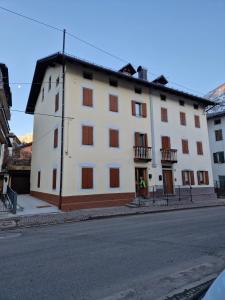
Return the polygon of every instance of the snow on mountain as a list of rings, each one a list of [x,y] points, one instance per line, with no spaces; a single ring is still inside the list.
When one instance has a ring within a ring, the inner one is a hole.
[[[221,111],[225,111],[225,83],[223,84],[222,84],[207,94],[205,97],[213,101],[218,104],[214,108],[210,109],[210,113],[221,112]]]

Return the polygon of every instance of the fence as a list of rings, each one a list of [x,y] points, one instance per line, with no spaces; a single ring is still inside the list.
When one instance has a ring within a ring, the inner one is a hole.
[[[216,193],[218,198],[224,198],[225,196],[225,180],[221,180],[221,178],[219,181],[215,181],[214,185],[215,187],[215,193]]]
[[[8,186],[7,187],[7,193],[3,195],[1,195],[0,206],[0,212],[12,212],[10,213],[16,214],[17,208],[17,193],[14,191]]]

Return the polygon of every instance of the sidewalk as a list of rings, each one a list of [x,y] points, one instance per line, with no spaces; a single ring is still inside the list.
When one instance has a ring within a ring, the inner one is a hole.
[[[153,205],[145,207],[133,207],[133,208],[125,206],[105,208],[85,209],[78,210],[69,212],[60,212],[57,208],[53,206],[53,211],[47,212],[43,210],[42,213],[31,213],[35,211],[31,209],[29,214],[20,213],[17,215],[6,214],[5,216],[1,215],[0,220],[0,230],[22,227],[41,226],[46,225],[57,224],[61,224],[69,222],[75,222],[98,219],[117,217],[124,216],[128,216],[142,214],[147,214],[191,209],[225,206],[225,199],[217,199],[219,200],[207,201],[209,200],[200,201],[192,203],[191,202],[184,204],[179,204],[167,206],[157,206]],[[44,206],[49,209],[46,204],[44,201],[45,205]]]

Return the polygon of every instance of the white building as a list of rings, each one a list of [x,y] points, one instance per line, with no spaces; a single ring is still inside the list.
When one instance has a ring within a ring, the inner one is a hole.
[[[147,81],[146,72],[143,68],[138,67],[138,78],[133,76],[137,71],[129,64],[120,70],[115,71],[66,55],[56,53],[37,62],[26,111],[34,115],[33,146],[31,176],[31,194],[55,204],[64,210],[80,208],[110,206],[128,203],[139,194],[148,196],[155,187],[159,193],[173,194],[178,185],[183,189],[191,185],[196,195],[206,193],[208,197],[214,197],[212,172],[208,138],[206,117],[204,111],[205,107],[212,103],[208,100],[166,87],[167,80],[162,76],[151,82]],[[140,181],[143,177],[146,187],[140,188]],[[65,76],[63,76],[63,66],[65,62]]]

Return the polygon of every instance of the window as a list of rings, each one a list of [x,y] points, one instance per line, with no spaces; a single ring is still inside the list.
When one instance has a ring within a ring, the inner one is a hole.
[[[119,146],[119,131],[115,129],[109,129],[109,146],[114,148],[118,148]]]
[[[54,130],[54,148],[57,148],[58,146],[58,128]]]
[[[193,104],[194,109],[198,110],[198,106],[199,108],[198,104]]]
[[[214,163],[224,163],[225,162],[224,157],[224,151],[219,152],[213,153],[213,157]]]
[[[112,112],[118,112],[118,96],[113,95],[109,95],[109,110]]]
[[[179,102],[180,106],[184,106],[184,101],[183,100],[179,100]]]
[[[215,130],[215,139],[216,141],[220,141],[224,139],[223,138],[222,129],[217,129],[219,130]]]
[[[51,88],[51,76],[49,76],[48,89],[50,92]]]
[[[161,101],[166,101],[166,96],[162,94],[160,94],[160,97]]]
[[[82,128],[82,145],[93,145],[93,128],[94,127],[90,126],[83,125]]]
[[[197,171],[198,185],[207,185],[209,184],[209,180],[208,171]]]
[[[83,78],[90,80],[94,79],[93,78],[93,74],[89,72],[83,72]]]
[[[195,185],[194,174],[194,172],[189,170],[183,170],[182,173],[182,179],[183,185]]]
[[[162,135],[161,140],[162,149],[170,149],[171,147],[170,141],[170,137],[168,136],[163,136]]]
[[[146,103],[142,103],[138,102],[132,100],[131,105],[132,103],[132,114],[133,116],[142,117],[147,117],[147,107]]]
[[[134,88],[135,92],[135,93],[140,94],[142,94],[142,89],[137,87]]]
[[[182,139],[182,150],[183,154],[189,154],[189,151],[188,140],[186,140]]]
[[[56,190],[54,189],[56,189],[57,175],[57,169],[53,169],[52,178],[52,189]]]
[[[42,102],[44,99],[44,86],[42,89]]]
[[[117,87],[118,87],[118,81],[113,79],[109,79],[109,82],[110,86]]]
[[[110,168],[109,171],[110,175],[109,173],[110,177],[110,188],[119,188],[120,186],[120,177],[119,168]]]
[[[41,176],[41,171],[38,171],[37,182],[37,187],[40,188]]]
[[[197,115],[195,115],[194,118],[195,126],[196,128],[200,128],[200,117]]]
[[[57,93],[55,97],[55,112],[57,112],[59,108],[59,93]]]
[[[92,107],[93,105],[93,90],[89,88],[83,88],[83,105],[86,106]]]
[[[161,121],[164,122],[168,122],[168,118],[167,109],[165,108],[161,108]]]
[[[221,119],[215,119],[214,121],[214,125],[222,124],[221,123]]]
[[[184,112],[180,112],[180,124],[184,126],[186,126],[186,114]]]
[[[81,188],[84,189],[93,189],[93,168],[87,167],[83,167],[82,170],[82,177]]]
[[[59,75],[56,80],[56,88],[59,84]]]
[[[147,134],[139,133],[140,132],[135,132],[135,146],[140,146],[147,147],[148,145],[148,141]]]
[[[202,142],[198,141],[197,143],[196,141],[197,149],[197,154],[199,155],[203,155],[203,149]]]

